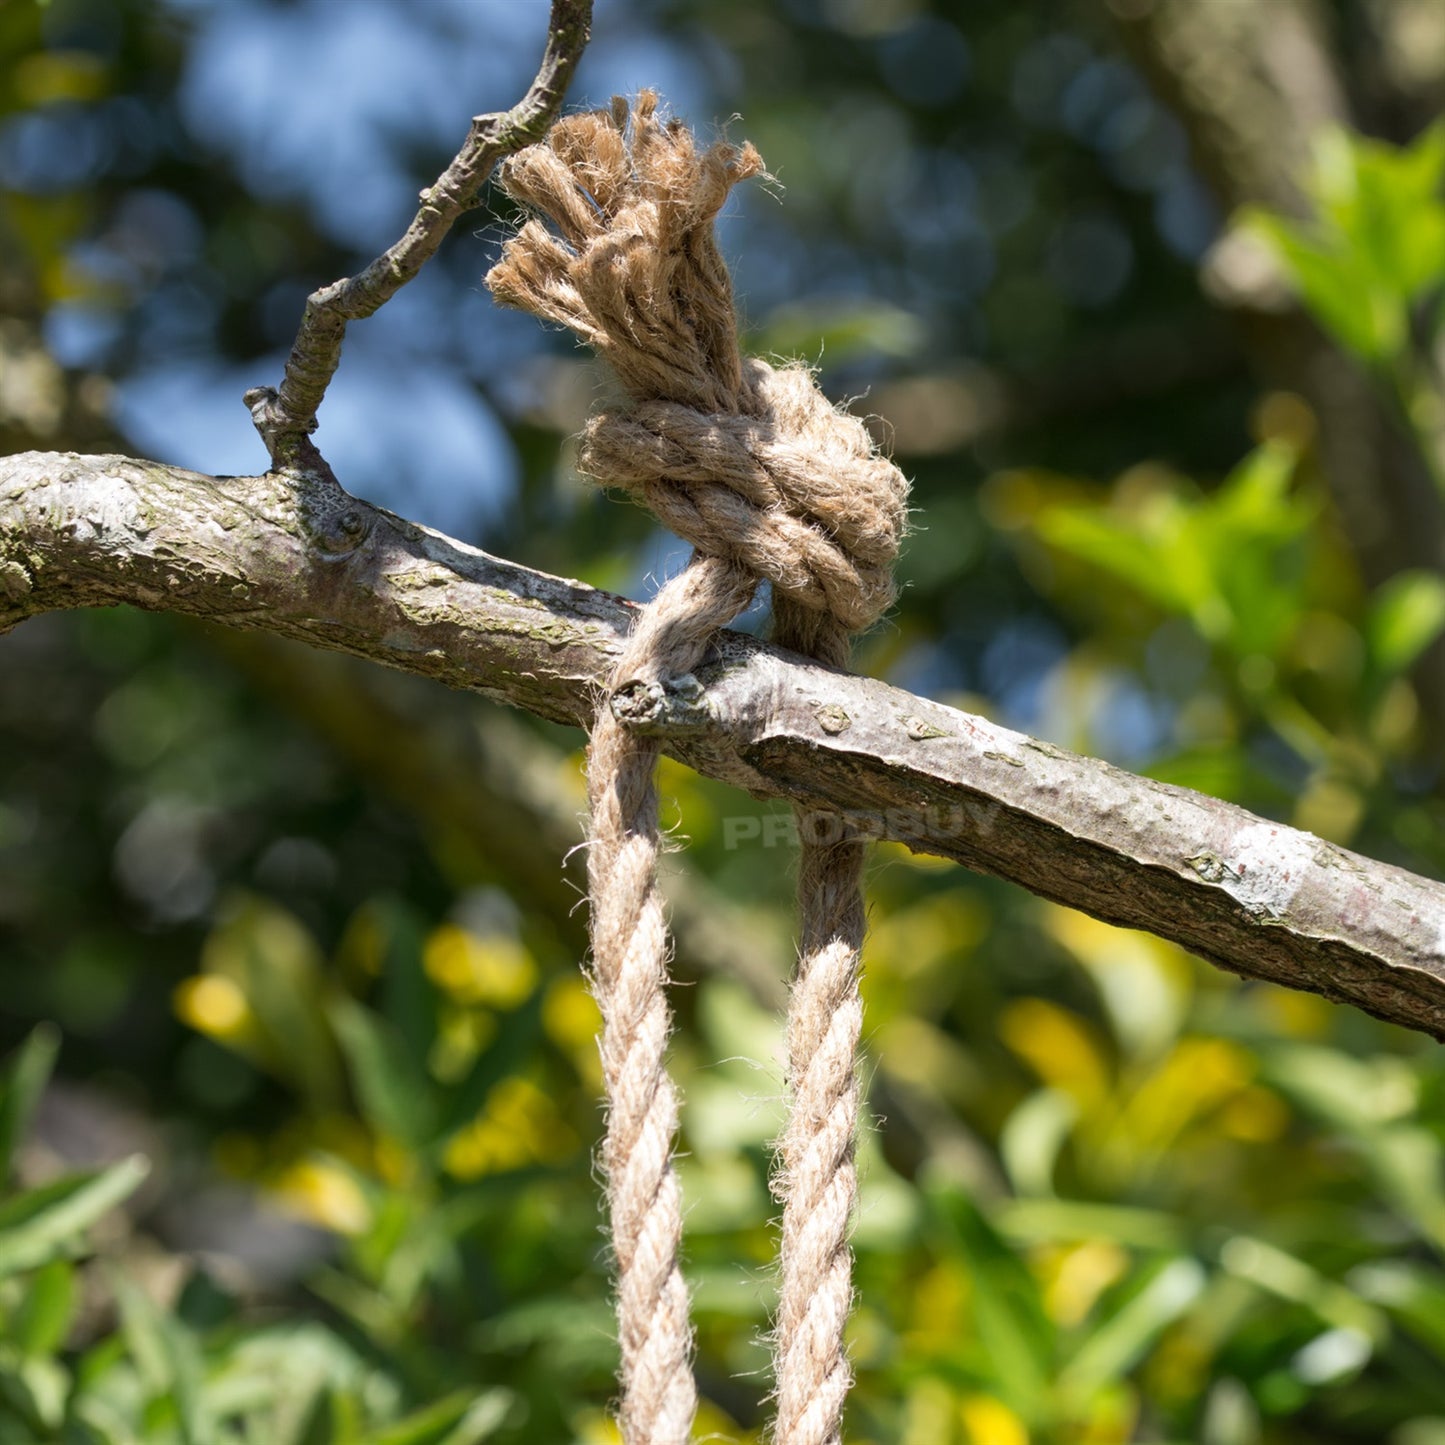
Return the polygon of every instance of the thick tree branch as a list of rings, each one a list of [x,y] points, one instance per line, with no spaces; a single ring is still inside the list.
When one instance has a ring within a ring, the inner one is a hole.
[[[338,365],[347,322],[371,316],[417,274],[437,250],[454,222],[477,204],[482,186],[500,160],[542,137],[560,112],[567,87],[589,37],[592,0],[552,0],[546,48],[539,70],[524,98],[509,111],[475,116],[465,144],[435,183],[421,192],[419,210],[402,238],[355,276],[334,282],[309,296],[279,391],[258,387],[245,395],[255,423],[276,466],[317,463],[312,449],[301,444],[314,427],[317,411]]]
[[[1239,974],[1319,993],[1437,1037],[1445,1037],[1445,885],[1367,859],[1201,794],[1131,775],[872,680],[830,670],[730,632],[698,675],[661,694],[628,695],[617,702],[630,725],[660,731],[672,756],[759,796],[783,796],[839,811],[847,825],[995,875],[1114,923],[1149,930]],[[126,603],[286,635],[489,695],[561,722],[585,723],[620,652],[635,609],[615,596],[505,562],[350,498],[324,477],[215,478],[126,458],[29,453],[0,461],[0,632],[46,610]]]

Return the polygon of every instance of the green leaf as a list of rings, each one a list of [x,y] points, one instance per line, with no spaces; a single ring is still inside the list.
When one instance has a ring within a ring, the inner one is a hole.
[[[1165,1212],[1083,1201],[1044,1199],[1006,1201],[998,1207],[997,1224],[1010,1238],[1024,1242],[1105,1239],[1136,1248],[1177,1250],[1185,1244],[1188,1232],[1182,1220]]]
[[[1368,651],[1375,666],[1384,676],[1395,676],[1409,668],[1445,627],[1445,578],[1435,572],[1411,571],[1396,575],[1378,589],[1372,599],[1365,629]]]
[[[402,1034],[411,1057],[426,1060],[435,1042],[438,1016],[436,987],[426,975],[423,961],[427,926],[414,910],[395,900],[374,900],[369,906],[370,921],[381,942],[381,979],[379,1009],[390,1025]]]
[[[1028,1097],[1011,1113],[1000,1134],[999,1142],[1000,1154],[1016,1193],[1022,1196],[1052,1195],[1053,1191],[1053,1172],[1059,1154],[1078,1116],[1078,1106],[1070,1096],[1056,1089],[1041,1089]]]
[[[83,1353],[76,1367],[78,1385],[82,1392],[96,1390],[103,1391],[107,1389],[111,1380],[130,1369],[124,1339],[115,1332],[104,1335]]]
[[[42,1265],[55,1258],[84,1252],[83,1232],[136,1189],[150,1168],[142,1156],[133,1156],[102,1171],[70,1175],[0,1204],[0,1279]]]
[[[1182,487],[1155,487],[1108,506],[1061,504],[1043,509],[1034,524],[1039,536],[1056,549],[1107,572],[1169,612],[1188,617],[1203,638],[1242,657],[1258,654],[1274,659],[1292,633],[1303,610],[1309,550],[1306,544],[1317,512],[1315,502],[1290,490],[1299,456],[1292,447],[1274,441],[1252,450],[1211,495],[1191,494]]]
[[[1310,1308],[1326,1325],[1361,1336],[1379,1346],[1388,1336],[1388,1325],[1382,1312],[1349,1289],[1294,1255],[1269,1242],[1237,1234],[1224,1242],[1219,1253],[1220,1263],[1227,1272],[1285,1300]]]
[[[1188,614],[1195,612],[1215,594],[1212,584],[1193,553],[1178,569],[1163,563],[1184,522],[1184,507],[1175,498],[1155,498],[1146,517],[1125,519],[1112,517],[1097,507],[1055,506],[1038,518],[1037,531],[1045,542],[1124,581],[1167,611]]]
[[[1323,219],[1338,236],[1340,248],[1354,255],[1377,289],[1394,297],[1403,308],[1442,279],[1442,248],[1445,244],[1445,211],[1440,204],[1439,193],[1445,161],[1442,128],[1438,122],[1405,149],[1338,130],[1325,132],[1316,144],[1316,174],[1311,189],[1319,203]]]
[[[1230,1375],[1215,1380],[1208,1393],[1201,1422],[1201,1445],[1258,1445],[1261,1440],[1261,1424],[1258,1407],[1244,1384]]]
[[[34,1109],[53,1070],[60,1043],[60,1031],[51,1024],[43,1024],[36,1027],[21,1046],[6,1062],[0,1081],[0,1183],[8,1182],[12,1174],[14,1153],[27,1132]]]
[[[256,1019],[263,1042],[259,1062],[303,1092],[310,1103],[321,1108],[339,1108],[344,1092],[338,1049],[326,1015],[327,983],[322,955],[312,935],[290,912],[264,899],[240,895],[232,903],[203,946],[203,969],[229,979],[239,987]]]
[[[122,1331],[132,1355],[153,1398],[167,1401],[173,1408],[181,1445],[209,1445],[214,1437],[210,1416],[203,1399],[201,1354],[197,1341],[175,1317],[161,1311],[143,1291],[117,1273],[112,1273],[112,1284],[120,1311]]]
[[[1277,658],[1303,611],[1308,550],[1305,544],[1318,510],[1312,501],[1290,492],[1299,456],[1293,447],[1268,442],[1249,453],[1200,508],[1190,539],[1202,554],[1229,624],[1222,638],[1236,655]],[[1201,618],[1196,617],[1196,625],[1208,635]]]
[[[76,1303],[75,1270],[69,1261],[56,1259],[40,1268],[26,1283],[25,1292],[11,1324],[11,1336],[26,1355],[49,1355],[59,1350],[68,1334]]]
[[[1283,522],[1286,533],[1295,532],[1309,520],[1309,515],[1297,516],[1289,509],[1289,490],[1298,459],[1296,449],[1281,442],[1266,442],[1249,453],[1230,472],[1209,504],[1217,515],[1231,530],[1246,531],[1251,534],[1276,533]]]
[[[356,1328],[363,1337],[392,1349],[405,1335],[407,1321],[404,1311],[380,1290],[342,1270],[322,1268],[316,1271],[308,1282],[311,1291],[333,1308]]]
[[[1308,308],[1345,348],[1374,365],[1394,364],[1409,347],[1411,308],[1445,281],[1445,207],[1439,195],[1445,172],[1445,128],[1439,121],[1405,149],[1356,136],[1338,128],[1323,132],[1316,142],[1314,173],[1307,188],[1317,207],[1317,218],[1309,226],[1262,211],[1248,212],[1240,221],[1274,252]]]
[[[955,1190],[939,1190],[930,1197],[933,1214],[951,1240],[966,1256],[973,1285],[972,1305],[978,1339],[992,1367],[994,1390],[1025,1421],[1037,1421],[1050,1392],[1054,1368],[1055,1332],[1033,1275],[966,1196]]]
[[[276,1391],[275,1407],[257,1422],[257,1438],[269,1445],[347,1445],[362,1439],[359,1427],[360,1406],[354,1396],[330,1383],[320,1374],[303,1382],[302,1389],[282,1395]]]
[[[1422,1416],[1408,1421],[1395,1430],[1390,1437],[1390,1445],[1445,1445],[1445,1417],[1437,1416],[1426,1417]]]
[[[1281,1044],[1262,1057],[1268,1081],[1328,1125],[1351,1134],[1363,1134],[1405,1116],[1417,1106],[1418,1082],[1397,1060],[1357,1058],[1341,1050],[1313,1044]]]
[[[1124,1292],[1124,1302],[1091,1330],[1059,1375],[1060,1388],[1085,1400],[1106,1384],[1123,1376],[1165,1329],[1187,1311],[1202,1293],[1206,1282],[1205,1270],[1196,1259],[1186,1256],[1163,1260],[1147,1268]]]
[[[344,1055],[363,1116],[371,1127],[418,1150],[429,1142],[436,1131],[437,1115],[433,1088],[420,1062],[408,1054],[404,1039],[381,1018],[350,998],[334,1000],[328,1012]]]
[[[492,1389],[480,1393],[458,1391],[409,1415],[401,1421],[369,1437],[366,1445],[473,1445],[490,1437],[508,1416],[515,1398],[510,1390]]]
[[[1385,1310],[1436,1356],[1445,1357],[1445,1274],[1433,1266],[1406,1260],[1385,1259],[1361,1264],[1350,1272],[1347,1282],[1358,1294]]]
[[[302,1399],[307,1407],[319,1381],[333,1389],[334,1415],[344,1423],[353,1410],[354,1396],[364,1388],[374,1403],[380,1397],[389,1402],[393,1388],[384,1373],[365,1362],[343,1338],[317,1323],[280,1325],[256,1331],[240,1340],[226,1355],[207,1380],[205,1399],[214,1416],[261,1416],[269,1422],[274,1420],[279,1395]]]
[[[463,1418],[441,1443],[441,1445],[475,1445],[492,1437],[512,1413],[515,1397],[509,1390],[499,1388],[486,1391],[476,1396]]]
[[[582,1299],[570,1294],[553,1294],[514,1305],[477,1324],[472,1335],[483,1350],[508,1356],[531,1350],[546,1361],[550,1369],[569,1380],[608,1375],[617,1368],[617,1343],[611,1308],[602,1299]]]
[[[1304,228],[1279,216],[1250,212],[1245,224],[1277,257],[1310,313],[1348,350],[1370,363],[1386,362],[1398,352],[1407,337],[1407,315],[1399,299],[1378,290],[1361,256],[1346,254],[1313,236]]]
[[[1438,1248],[1445,1247],[1445,1152],[1436,1133],[1423,1125],[1401,1123],[1372,1131],[1359,1141],[1360,1151],[1369,1165],[1381,1195]]]
[[[76,1433],[76,1445],[143,1445],[139,1431],[122,1409],[111,1401],[92,1396],[79,1398],[72,1406],[66,1429]],[[70,1445],[69,1434],[65,1445]]]
[[[283,1432],[273,1430],[274,1445],[334,1445],[332,1397],[324,1382],[318,1380],[293,1421],[290,1429]]]
[[[70,1376],[62,1365],[50,1358],[14,1356],[7,1349],[0,1357],[0,1397],[34,1430],[49,1436],[59,1429],[62,1423],[70,1390]]]
[[[1337,1131],[1367,1165],[1378,1193],[1436,1247],[1445,1247],[1445,1147],[1435,1133],[1419,1121],[1419,1077],[1404,1061],[1385,1055],[1366,1060],[1320,1046],[1296,1045],[1277,1048],[1264,1057],[1266,1079],[1306,1110]]]
[[[442,1127],[446,1136],[470,1122],[484,1104],[491,1089],[503,1078],[522,1069],[526,1060],[532,1056],[542,1032],[542,994],[537,992],[521,1007],[508,1015],[498,1036],[477,1058],[468,1072],[448,1093]]]

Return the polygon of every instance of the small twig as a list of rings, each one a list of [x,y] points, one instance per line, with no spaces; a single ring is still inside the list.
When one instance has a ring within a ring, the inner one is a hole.
[[[509,111],[475,116],[465,144],[435,183],[420,193],[421,206],[402,238],[355,276],[336,281],[309,295],[280,389],[253,387],[244,398],[275,466],[312,470],[324,464],[306,437],[315,429],[317,412],[338,365],[347,322],[371,316],[415,276],[436,251],[456,220],[477,204],[482,186],[500,160],[542,137],[560,112],[568,85],[589,37],[593,0],[552,0],[546,49],[538,72],[524,98]]]

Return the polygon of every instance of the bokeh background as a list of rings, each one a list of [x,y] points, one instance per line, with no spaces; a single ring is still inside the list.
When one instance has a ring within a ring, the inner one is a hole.
[[[1445,583],[1440,321],[1445,261],[1445,10],[1431,0],[601,0],[573,104],[653,86],[703,133],[751,137],[777,180],[737,195],[722,224],[753,348],[816,363],[826,390],[875,416],[917,488],[901,605],[859,649],[859,668],[1142,773],[1190,785],[1437,878],[1445,868]],[[592,1156],[599,1125],[595,1012],[580,977],[581,736],[346,660],[133,611],[41,617],[0,640],[0,1040],[11,1053],[0,1101],[0,1442],[607,1443],[615,1352]],[[852,1439],[860,1445],[1445,1443],[1445,1067],[1435,1044],[1317,999],[1226,978],[1173,948],[889,846],[872,866]],[[226,474],[265,466],[240,393],[277,380],[306,292],[357,268],[396,237],[477,111],[510,105],[536,67],[546,19],[542,0],[6,0],[0,22],[0,447],[126,451]],[[493,306],[480,280],[516,217],[494,194],[383,314],[353,328],[316,439],[351,491],[505,556],[641,597],[684,560],[677,542],[575,480],[571,447],[600,379],[568,339]],[[763,1439],[774,1234],[768,1147],[781,1118],[778,1005],[790,963],[791,855],[771,809],[667,765],[685,1183],[706,1438]]]

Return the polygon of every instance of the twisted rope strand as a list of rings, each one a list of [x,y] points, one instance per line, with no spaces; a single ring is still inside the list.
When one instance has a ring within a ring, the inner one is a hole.
[[[665,996],[666,925],[654,878],[658,845],[654,787],[655,747],[633,744],[610,719],[601,719],[591,739],[593,840],[589,856],[595,989],[604,1020],[601,1054],[609,1104],[608,1130],[603,1152],[615,1258],[624,1378],[621,1420],[625,1440],[686,1445],[696,1407],[686,1289],[677,1261],[682,1225],[680,1191],[670,1156],[679,1113],[676,1092],[663,1064],[672,1019]]]
[[[672,1017],[665,996],[669,942],[656,868],[660,847],[655,772],[658,743],[627,733],[605,709],[600,711],[590,739],[588,773],[593,835],[588,857],[594,990],[603,1016],[601,1056],[608,1103],[608,1129],[603,1151],[616,1270],[623,1385],[620,1421],[628,1445],[686,1445],[696,1406],[687,1290],[678,1264],[682,1227],[681,1194],[671,1155],[678,1122],[678,1096],[664,1064]],[[660,676],[672,676],[696,666],[712,632],[748,604],[756,584],[753,578],[713,559],[703,559],[667,584],[646,611],[617,670],[621,679],[661,666]]]
[[[740,357],[730,279],[716,244],[712,223],[732,186],[763,169],[752,146],[716,145],[699,154],[685,126],[657,119],[657,96],[644,91],[631,112],[625,103],[558,123],[545,143],[518,153],[501,174],[508,192],[557,228],[528,220],[486,280],[498,299],[570,327],[613,367],[628,400],[591,418],[580,465],[600,485],[628,492],[697,549],[688,567],[644,609],[611,685],[659,682],[693,670],[718,630],[748,605],[760,577],[773,583],[777,641],[834,666],[846,666],[851,632],[870,625],[894,600],[891,566],[906,519],[907,484],[857,420],[834,411],[805,370]],[[655,879],[659,844],[654,771],[660,745],[627,733],[603,707],[590,740],[592,967],[602,1022],[609,1127],[603,1149],[616,1265],[622,1364],[621,1426],[626,1445],[678,1445],[689,1437],[696,1401],[685,1285],[680,1272],[681,1204],[671,1157],[678,1116],[677,1094],[666,1073],[668,937]],[[802,813],[800,960],[788,1020],[788,1073],[792,1102],[775,1189],[784,1206],[776,1359],[778,1445],[838,1445],[850,1372],[843,1338],[852,1292],[848,1231],[856,1184],[852,1147],[856,1122],[863,850],[830,814]]]
[[[859,1104],[856,1057],[863,1015],[859,987],[866,918],[862,887],[865,846],[846,835],[842,820],[825,812],[798,808],[796,814],[801,844],[797,891],[800,915],[799,965],[790,996],[787,1029],[787,1071],[790,1101],[773,1191],[783,1204],[780,1301],[774,1335],[777,1445],[841,1445],[843,1411],[852,1377],[844,1336],[853,1298],[852,1257],[848,1239],[858,1189],[854,1153]],[[785,597],[776,606],[777,641],[840,668],[849,662],[850,633],[836,618],[810,610]]]

